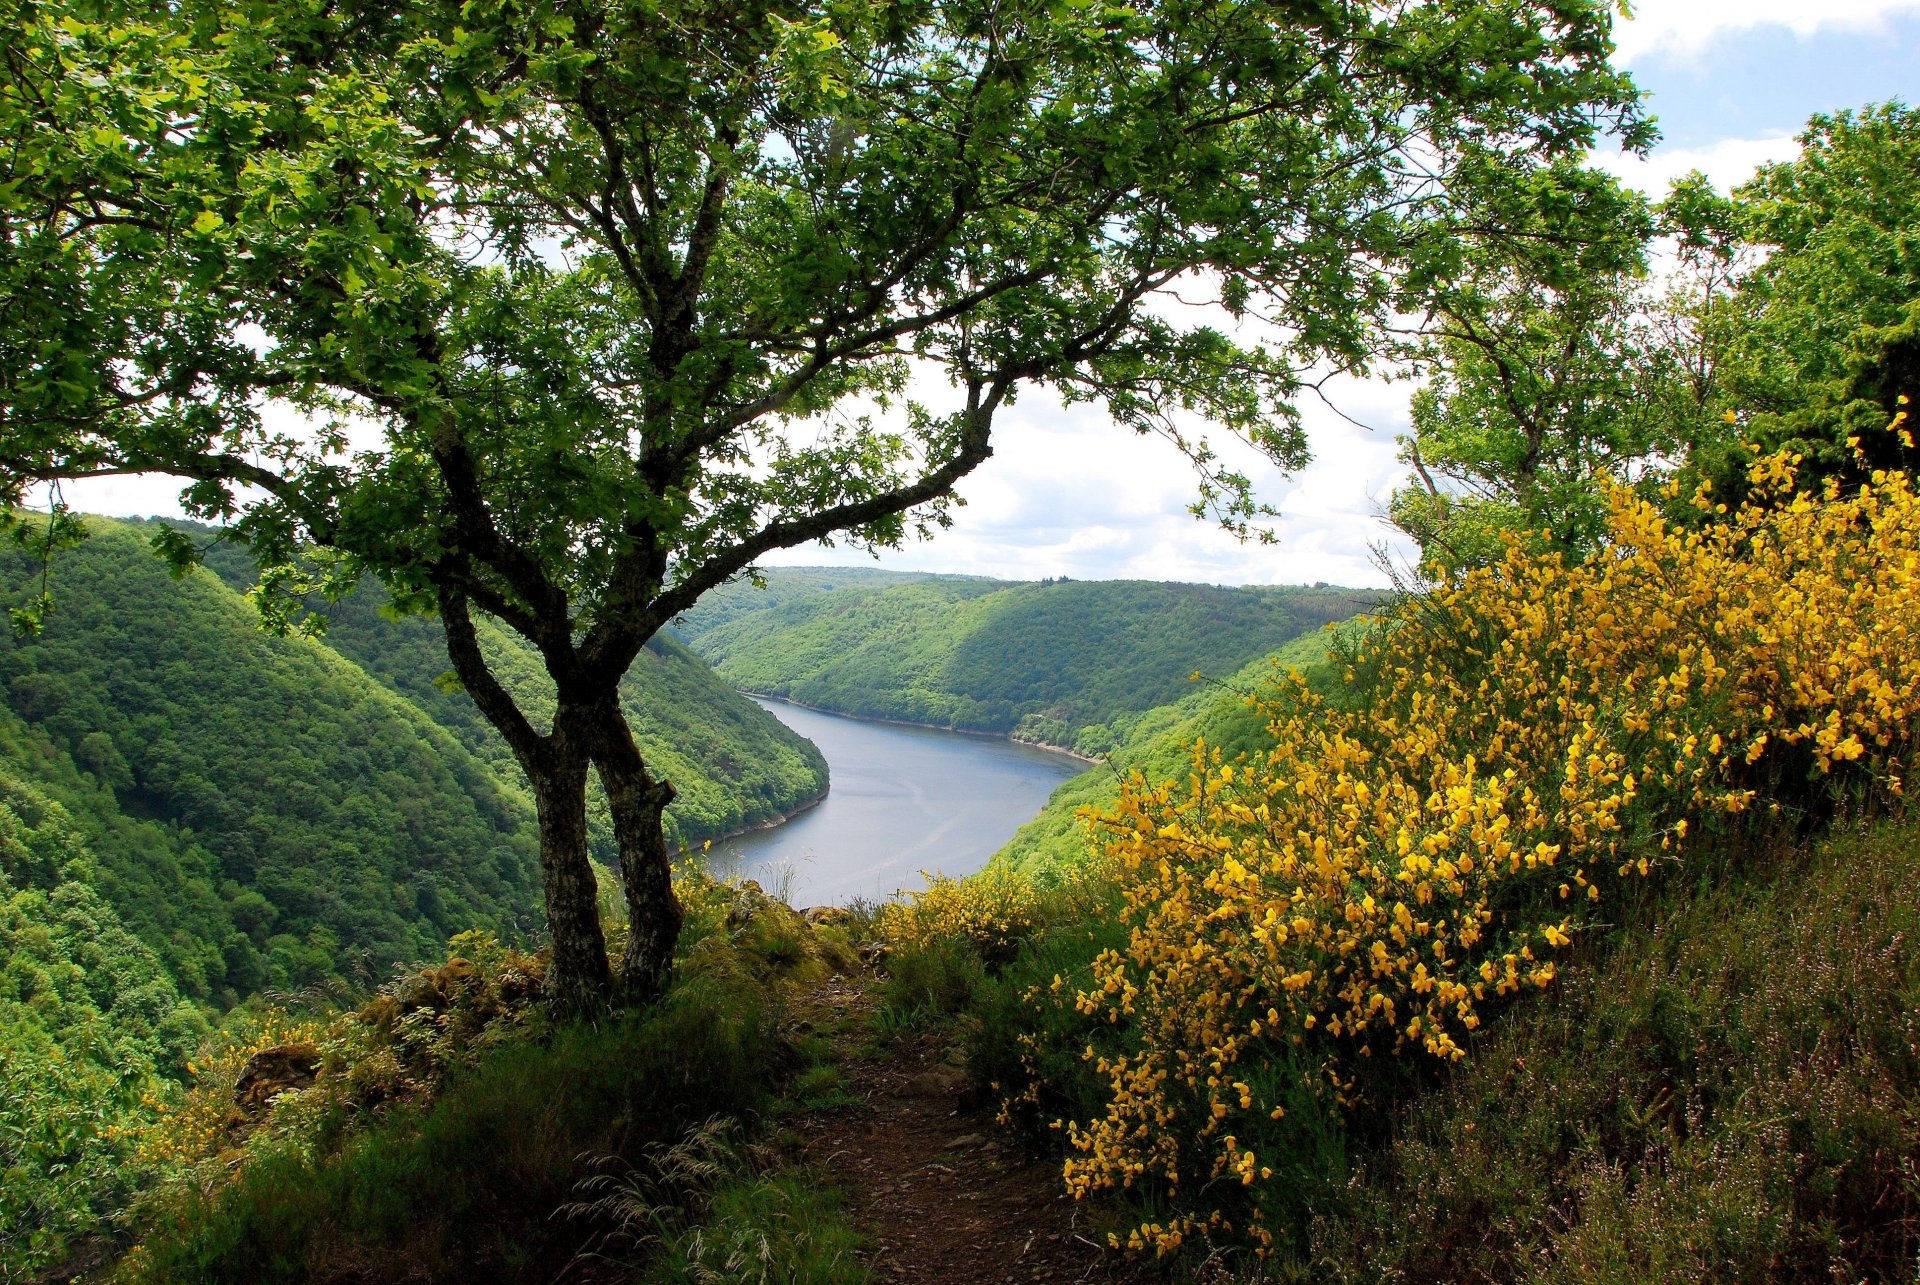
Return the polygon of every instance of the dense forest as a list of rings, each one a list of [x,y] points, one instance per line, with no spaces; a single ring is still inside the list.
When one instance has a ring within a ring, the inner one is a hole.
[[[650,763],[675,786],[676,797],[667,814],[667,837],[675,847],[688,847],[778,819],[824,791],[828,768],[813,745],[738,695],[711,668],[668,633],[650,641],[619,685],[623,706]],[[514,789],[524,790],[522,775],[508,747],[449,674],[444,630],[434,617],[393,613],[383,590],[374,583],[339,601],[311,603],[324,619],[324,643],[430,717]],[[484,652],[532,717],[551,720],[553,685],[527,641],[492,620],[475,622]],[[236,591],[247,592],[258,581],[258,570],[241,549],[214,539],[215,531],[174,521],[169,526],[190,533],[204,545],[205,565]],[[606,865],[617,859],[603,798],[595,789],[592,817],[594,855]]]
[[[1230,673],[1289,639],[1350,616],[1381,599],[1376,593],[1328,587],[1222,587],[1138,581],[1009,582],[958,576],[897,577],[817,568],[773,568],[763,573],[764,587],[732,585],[682,617],[675,628],[727,679],[744,688],[836,712],[1006,734],[1099,756],[1124,741],[1143,712],[1181,697],[1194,673]]]
[[[168,830],[118,815],[103,785],[11,715],[0,717],[0,1160],[0,1279],[56,1250],[72,1235],[88,1233],[131,1196],[136,1178],[124,1167],[132,1149],[131,1128],[150,1116],[154,1093],[182,1076],[210,1033],[210,1013],[186,993],[227,981],[226,955],[238,956],[237,974],[275,952],[264,932],[255,940],[233,926],[265,902],[239,894],[230,905],[203,882],[189,882]],[[137,932],[115,908],[118,902],[143,919]],[[171,903],[155,893],[156,887],[180,898]]]
[[[206,528],[178,527],[207,546],[207,569],[173,579],[149,546],[156,524],[87,518],[88,537],[53,566],[60,599],[36,636],[0,641],[0,1056],[4,1098],[4,1272],[124,1201],[130,1189],[121,1124],[140,1120],[230,1009],[257,996],[366,991],[400,964],[440,954],[450,936],[478,929],[515,942],[537,937],[540,900],[532,806],[513,760],[456,686],[440,682],[447,656],[437,621],[384,614],[377,590],[327,604],[325,640],[269,635],[245,593],[257,572]],[[622,686],[638,734],[681,791],[671,816],[675,841],[690,845],[783,815],[824,790],[827,770],[814,747],[736,693],[684,646],[663,637],[644,653]],[[538,709],[542,674],[514,637],[492,627],[486,643]],[[16,548],[0,556],[0,592],[16,603],[38,586],[43,564]],[[613,857],[604,817],[596,823],[596,848]]]
[[[531,808],[514,763],[456,687],[443,684],[445,648],[435,621],[384,615],[375,592],[329,604],[326,641],[269,636],[240,592],[250,573],[233,551],[214,546],[208,571],[170,579],[140,525],[90,519],[91,537],[59,559],[60,609],[39,636],[0,647],[0,678],[36,756],[69,762],[92,788],[70,804],[93,821],[106,894],[197,998],[228,1004],[266,986],[301,986],[425,956],[458,931],[485,926],[518,938],[538,923]],[[689,845],[764,821],[801,805],[825,788],[825,766],[812,746],[723,685],[687,650],[664,638],[635,665],[623,689],[643,738],[676,780],[675,838]],[[539,673],[507,635],[488,634],[503,667],[519,673],[537,708]],[[6,590],[18,597],[41,568],[19,551],[5,562]]]
[[[60,559],[61,607],[38,637],[0,643],[0,674],[11,708],[28,727],[100,784],[93,809],[164,830],[179,864],[151,859],[141,839],[105,846],[99,854],[125,918],[172,951],[185,985],[225,1004],[267,986],[298,987],[420,956],[471,923],[517,934],[533,927],[538,885],[526,803],[446,730],[327,646],[265,634],[250,604],[209,574],[173,581],[134,528],[99,520],[85,544]],[[41,569],[17,551],[4,562],[5,591],[18,598]]]

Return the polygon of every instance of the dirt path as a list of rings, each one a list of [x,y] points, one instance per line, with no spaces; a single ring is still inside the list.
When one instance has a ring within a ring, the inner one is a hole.
[[[872,1239],[866,1255],[875,1281],[936,1285],[1004,1285],[1009,1282],[1146,1282],[1150,1274],[1104,1248],[1104,1239],[1088,1229],[1085,1212],[1060,1193],[1058,1162],[1030,1160],[995,1125],[991,1106],[969,1100],[966,1072],[950,1062],[948,1048],[933,1039],[905,1042],[879,1057],[859,1046],[874,1000],[859,979],[828,982],[807,1001],[815,1027],[835,1041],[852,1104],[809,1112],[788,1122],[805,1140],[807,1155],[844,1191],[852,1220]]]

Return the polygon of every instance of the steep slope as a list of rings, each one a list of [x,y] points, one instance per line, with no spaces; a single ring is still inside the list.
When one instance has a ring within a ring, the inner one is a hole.
[[[1779,834],[1736,844],[1673,888],[1621,913],[1623,922],[1565,971],[1558,987],[1499,1022],[1454,1076],[1393,1106],[1328,1197],[1309,1244],[1293,1246],[1302,1280],[1552,1280],[1592,1282],[1910,1280],[1920,1244],[1920,899],[1920,818],[1911,813],[1840,828],[1816,841]]]
[[[1137,581],[1011,583],[964,577],[927,577],[909,581],[839,581],[820,569],[773,569],[767,573],[766,607],[741,611],[739,588],[713,613],[697,608],[680,621],[681,633],[729,680],[745,688],[840,712],[1021,736],[1098,754],[1122,739],[1139,713],[1182,697],[1191,672],[1230,672],[1280,643],[1363,609],[1379,597],[1364,590],[1279,587],[1230,588]]]
[[[131,1144],[125,1133],[161,1074],[176,1074],[208,1028],[200,1011],[182,998],[159,957],[125,925],[95,885],[100,869],[82,824],[6,758],[0,758],[0,1176],[0,1279],[17,1279],[72,1234],[93,1231],[128,1197],[133,1180],[124,1163]],[[9,749],[17,747],[18,722],[6,717]]]
[[[530,809],[446,731],[322,644],[263,635],[251,607],[212,575],[171,580],[135,528],[92,519],[93,536],[57,564],[57,608],[38,639],[0,641],[0,691],[44,751],[66,757],[105,790],[68,790],[100,834],[121,836],[100,850],[101,888],[132,926],[163,952],[196,959],[205,989],[227,999],[270,986],[306,985],[423,956],[466,927],[529,929],[537,922],[538,888]],[[39,569],[21,554],[0,558],[0,591],[16,598]],[[154,823],[169,836],[154,870],[142,834],[127,831],[128,819]],[[177,963],[191,988],[194,969]]]
[[[1077,816],[1082,808],[1107,808],[1118,799],[1119,782],[1136,771],[1151,779],[1181,779],[1187,771],[1189,745],[1201,739],[1231,760],[1254,748],[1262,741],[1266,718],[1248,697],[1272,677],[1276,666],[1298,668],[1311,674],[1327,660],[1331,634],[1318,631],[1297,638],[1249,663],[1228,678],[1205,683],[1177,701],[1140,714],[1102,764],[1062,784],[1051,795],[1045,808],[1011,838],[996,856],[1044,882],[1084,861],[1089,841]]]
[[[678,640],[662,634],[647,646],[621,683],[622,703],[650,769],[672,782],[678,794],[667,815],[669,843],[691,846],[772,821],[812,801],[827,788],[827,766],[815,746],[740,694]],[[326,605],[326,644],[447,730],[471,754],[489,765],[505,791],[523,796],[524,778],[506,745],[464,691],[440,681],[449,670],[444,633],[437,619],[414,616],[395,619],[383,612],[388,597],[377,584],[367,584],[344,601]],[[549,721],[553,705],[552,685],[529,643],[483,616],[475,621],[485,653],[536,724]],[[257,571],[241,550],[218,544],[208,551],[207,566],[231,587],[242,592],[257,580]],[[594,852],[604,863],[615,861],[615,849],[602,802],[594,798]]]

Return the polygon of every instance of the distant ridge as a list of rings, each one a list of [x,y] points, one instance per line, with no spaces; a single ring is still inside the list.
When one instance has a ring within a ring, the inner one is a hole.
[[[980,577],[895,573],[869,569],[778,567],[764,572],[764,588],[743,580],[719,590],[676,622],[675,630],[736,686],[836,712],[1008,735],[1095,756],[1122,742],[1140,714],[1185,696],[1191,673],[1228,674],[1290,640],[1374,606],[1385,596],[1377,591],[1330,587],[1234,587],[1142,581],[1003,581]]]

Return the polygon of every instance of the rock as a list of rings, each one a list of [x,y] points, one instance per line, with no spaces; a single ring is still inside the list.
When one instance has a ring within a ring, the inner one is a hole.
[[[236,1082],[234,1097],[237,1105],[250,1113],[261,1111],[280,1094],[310,1087],[315,1081],[321,1058],[319,1050],[311,1044],[299,1043],[272,1047],[255,1052],[243,1066]]]
[[[791,913],[791,909],[769,895],[755,880],[745,880],[735,887],[733,898],[726,917],[726,925],[731,928],[743,927],[776,907]]]
[[[464,957],[453,957],[439,967],[424,969],[404,980],[398,988],[397,997],[404,1011],[410,1012],[425,1008],[441,1012],[452,1006],[461,994],[480,987],[484,982],[477,965]]]
[[[843,907],[831,906],[815,906],[804,909],[801,913],[808,923],[817,927],[824,926],[842,926],[851,922],[852,914]]]
[[[394,1024],[404,1014],[399,1000],[391,994],[377,995],[358,1011],[359,1020],[387,1036],[391,1035]]]
[[[984,1140],[979,1134],[966,1134],[949,1140],[947,1146],[955,1150],[977,1148],[983,1145]]]

